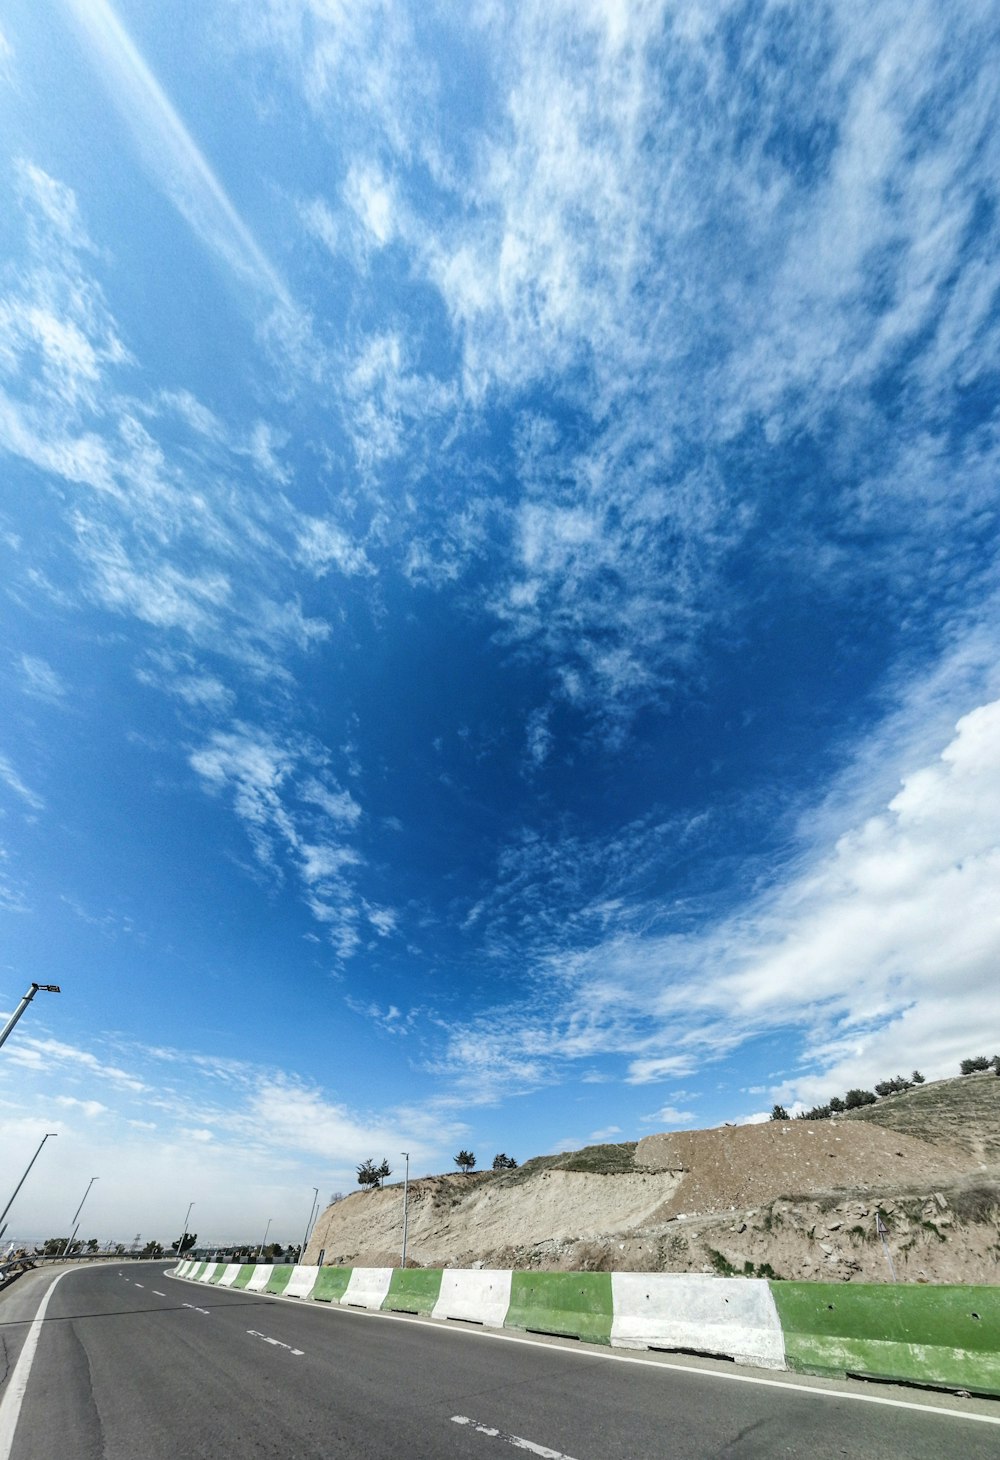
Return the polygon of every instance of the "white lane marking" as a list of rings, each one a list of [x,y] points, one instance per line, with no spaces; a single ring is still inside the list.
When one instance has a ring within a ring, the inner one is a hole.
[[[137,1282],[135,1282],[135,1286],[140,1289],[144,1287],[144,1285]]]
[[[157,1290],[152,1290],[154,1295],[162,1297],[166,1297],[166,1294]]]
[[[266,1335],[255,1330],[247,1330],[247,1333],[251,1336],[257,1337],[270,1345],[279,1347],[289,1351],[292,1355],[301,1356],[305,1353],[303,1350],[295,1348],[288,1344]]]
[[[535,1443],[526,1439],[501,1431],[495,1427],[487,1426],[464,1416],[452,1416],[452,1422],[464,1426],[469,1426],[475,1431],[489,1437],[498,1438],[513,1447],[527,1451],[546,1460],[572,1460],[572,1458],[564,1453]]]
[[[761,1386],[838,1401],[863,1403],[916,1411],[924,1415],[965,1420],[1000,1426],[1000,1417],[971,1411],[958,1410],[930,1403],[921,1403],[774,1378],[767,1378],[639,1357],[606,1349],[573,1345],[540,1344],[537,1340],[507,1332],[497,1332],[476,1327],[454,1326],[447,1320],[424,1319],[405,1314],[340,1307],[338,1303],[326,1304],[321,1302],[309,1305],[318,1309],[361,1319],[395,1321],[429,1327],[460,1339],[488,1340],[545,1348],[550,1352],[566,1355],[660,1369],[708,1379]],[[302,1304],[303,1300],[287,1296],[261,1293],[253,1296],[281,1303]],[[197,1281],[178,1277],[177,1281]],[[929,1390],[931,1394],[948,1392]]]
[[[56,1276],[42,1299],[26,1338],[11,1378],[0,1402],[0,1460],[9,1460],[22,1403],[48,1305],[56,1284],[66,1275],[65,1271]]]
[[[191,1310],[207,1316],[211,1316],[210,1311],[189,1303],[184,1303],[182,1306]]]

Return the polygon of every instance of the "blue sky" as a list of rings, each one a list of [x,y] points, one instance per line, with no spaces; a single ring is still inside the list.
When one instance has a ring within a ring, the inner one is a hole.
[[[447,1169],[459,1147],[518,1156],[755,1116],[919,1067],[931,1078],[996,1045],[1000,767],[997,582],[998,46],[993,6],[542,3],[401,6],[328,0],[11,1],[0,24],[0,694],[0,1008],[10,1010],[32,979],[63,986],[35,1002],[0,1055],[0,1166],[17,1176],[45,1131],[56,1131],[12,1213],[12,1231],[61,1232],[94,1173],[87,1214],[96,1236],[175,1236],[189,1199],[202,1237],[300,1236],[313,1191],[351,1190],[356,1163],[410,1150],[415,1172]]]

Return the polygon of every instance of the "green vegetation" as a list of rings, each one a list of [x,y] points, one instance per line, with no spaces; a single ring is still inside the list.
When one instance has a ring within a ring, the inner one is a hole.
[[[786,1121],[790,1118],[785,1107],[776,1103],[773,1107],[769,1118],[772,1121]]]
[[[465,1174],[469,1174],[476,1167],[476,1158],[473,1152],[462,1149],[453,1159],[454,1161]]]
[[[515,1158],[509,1156],[502,1152],[495,1155],[492,1164],[493,1171],[515,1169],[518,1164]]]

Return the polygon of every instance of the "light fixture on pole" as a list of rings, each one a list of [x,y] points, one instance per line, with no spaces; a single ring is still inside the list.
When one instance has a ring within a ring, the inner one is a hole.
[[[0,1032],[0,1047],[4,1043],[29,1004],[37,993],[41,991],[45,992],[60,993],[61,989],[57,985],[33,983],[22,998],[17,1007]]]
[[[32,1168],[45,1143],[50,1136],[55,1136],[59,1133],[46,1133],[40,1143],[12,1195],[0,1216],[0,1225],[2,1223]]]
[[[264,1235],[257,1256],[257,1261],[260,1261],[266,1242],[271,1223],[274,1219],[269,1216]]]
[[[401,1266],[405,1271],[406,1265],[408,1214],[408,1172],[410,1156],[409,1152],[401,1152],[405,1158],[404,1183],[402,1251]]]
[[[73,1219],[75,1224],[73,1230],[64,1247],[61,1255],[65,1257],[69,1252],[76,1235],[79,1225],[79,1217],[90,1190],[93,1184],[99,1177],[93,1175],[90,1180],[75,1214]]]
[[[189,1204],[184,1221],[182,1232],[177,1251],[177,1258],[180,1262],[183,1250],[183,1245],[187,1235],[187,1231],[190,1213],[195,1203],[193,1199]]]
[[[314,1219],[314,1215],[318,1206],[318,1198],[319,1188],[313,1188],[313,1197],[302,1243],[300,1255],[300,1261],[304,1259],[306,1247],[309,1239]]]

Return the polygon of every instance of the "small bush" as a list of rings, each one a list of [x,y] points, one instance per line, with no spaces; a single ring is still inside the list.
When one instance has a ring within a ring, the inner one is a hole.
[[[876,1103],[876,1097],[874,1092],[861,1089],[851,1089],[846,1094],[844,1103],[847,1110],[860,1108],[867,1105]]]
[[[781,1104],[774,1104],[770,1117],[770,1121],[787,1121],[789,1118],[787,1110]]]
[[[961,1060],[960,1065],[960,1073],[964,1076],[972,1073],[984,1071],[993,1067],[993,1061],[985,1056],[979,1056]]]

